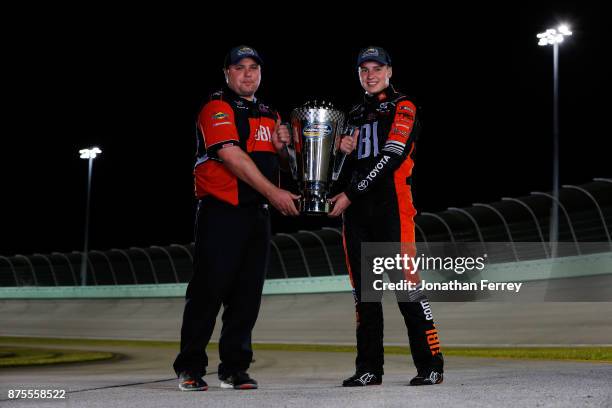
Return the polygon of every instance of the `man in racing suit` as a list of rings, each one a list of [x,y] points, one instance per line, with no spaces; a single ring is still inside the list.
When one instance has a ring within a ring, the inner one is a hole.
[[[196,197],[199,201],[195,229],[194,273],[187,288],[181,335],[180,351],[173,365],[179,379],[179,389],[183,391],[205,391],[209,387],[202,377],[206,372],[208,357],[206,352],[221,305],[224,309],[222,316],[223,324],[219,341],[220,364],[217,373],[223,389],[256,389],[259,384],[246,373],[252,361],[251,333],[258,316],[271,239],[269,203],[284,215],[299,215],[294,202],[298,197],[275,186],[278,171],[279,157],[283,159],[284,145],[290,138],[287,128],[280,125],[280,115],[254,95],[260,84],[262,59],[253,48],[245,46],[233,47],[226,57],[224,67],[227,87],[212,94],[200,112],[197,122],[197,156],[194,172]]]
[[[343,137],[340,148],[344,152],[350,154],[345,174],[350,180],[342,192],[331,199],[335,206],[329,216],[338,216],[343,213],[343,233],[345,253],[355,300],[357,348],[356,373],[343,382],[343,386],[360,386],[381,384],[383,372],[383,314],[381,302],[362,302],[361,255],[361,243],[366,242],[402,242],[402,249],[407,243],[412,249],[402,251],[414,257],[415,227],[413,218],[416,213],[411,196],[411,176],[414,163],[415,141],[420,129],[416,106],[410,98],[396,91],[389,82],[392,73],[391,60],[387,52],[379,47],[367,47],[360,52],[357,63],[361,85],[366,92],[364,101],[352,109],[349,115],[349,124],[356,128],[354,135]],[[410,381],[410,385],[428,385],[441,383],[443,378],[443,359],[440,349],[440,344],[428,300],[419,288],[410,295],[410,301],[397,301],[407,328],[412,356],[418,374]],[[416,284],[417,275],[409,275]]]

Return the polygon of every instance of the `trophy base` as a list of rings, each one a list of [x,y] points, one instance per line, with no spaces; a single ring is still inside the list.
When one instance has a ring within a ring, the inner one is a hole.
[[[299,199],[299,210],[301,214],[308,215],[312,215],[325,214],[329,213],[331,208],[330,204],[327,200],[323,199],[312,199],[308,200],[304,199]]]

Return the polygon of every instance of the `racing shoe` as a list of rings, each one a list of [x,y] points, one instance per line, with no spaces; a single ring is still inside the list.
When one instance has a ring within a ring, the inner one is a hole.
[[[356,372],[354,375],[344,380],[342,384],[343,387],[356,387],[363,386],[378,385],[382,384],[382,375],[376,373],[370,372]]]
[[[185,371],[180,373],[179,378],[179,389],[182,391],[205,391],[209,388],[207,384],[200,375],[190,372]]]
[[[221,381],[220,387],[224,389],[235,389],[239,390],[258,389],[258,383],[253,379],[244,371],[240,371],[229,375],[223,375],[219,374],[219,378]]]
[[[409,384],[412,386],[429,385],[441,384],[443,381],[443,373],[435,369],[427,369],[418,372],[417,376],[411,379]]]

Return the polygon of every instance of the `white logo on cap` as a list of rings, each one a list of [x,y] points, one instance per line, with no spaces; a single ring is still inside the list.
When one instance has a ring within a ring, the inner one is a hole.
[[[238,50],[237,55],[241,56],[246,55],[253,55],[254,53],[253,49],[246,47],[245,47]]]
[[[375,56],[379,56],[379,52],[378,50],[374,48],[369,48],[371,49],[368,49],[362,53],[362,57]]]

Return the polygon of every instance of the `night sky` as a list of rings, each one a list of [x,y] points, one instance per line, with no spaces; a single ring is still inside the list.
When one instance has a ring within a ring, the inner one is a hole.
[[[195,144],[194,119],[207,94],[222,85],[222,59],[230,47],[244,43],[255,47],[265,60],[259,97],[278,108],[285,117],[295,107],[312,98],[330,100],[345,110],[362,98],[354,64],[358,50],[367,45],[381,45],[392,55],[395,88],[415,97],[422,108],[423,132],[417,146],[413,191],[418,211],[441,211],[450,206],[468,206],[475,201],[492,202],[503,196],[522,196],[534,190],[550,191],[552,172],[552,47],[538,47],[536,34],[566,21],[575,34],[560,47],[561,183],[577,184],[612,175],[609,153],[610,88],[609,21],[597,3],[537,8],[492,2],[491,8],[460,5],[421,12],[414,6],[375,5],[328,15],[316,8],[276,10],[279,17],[270,17],[268,6],[256,11],[236,5],[229,10],[109,9],[52,10],[54,18],[40,9],[35,16],[26,11],[14,16],[17,22],[4,55],[3,116],[0,156],[1,203],[0,220],[0,254],[82,250],[87,174],[87,162],[78,158],[77,149],[97,145],[104,151],[94,163],[90,247],[95,249],[191,242],[194,210],[192,171]],[[276,231],[325,225],[325,220],[276,221]],[[378,13],[387,13],[385,18],[373,18]]]

